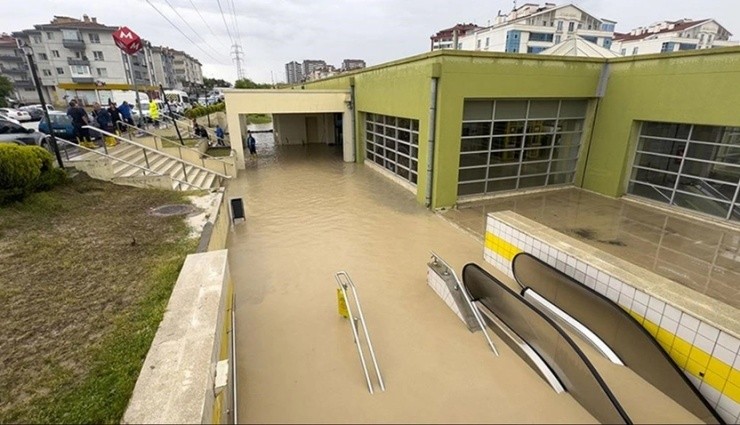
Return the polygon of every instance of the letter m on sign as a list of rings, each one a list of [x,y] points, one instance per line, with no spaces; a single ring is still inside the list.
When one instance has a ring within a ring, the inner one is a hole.
[[[127,27],[124,26],[115,31],[112,35],[115,43],[121,50],[130,55],[134,54],[141,49],[142,45],[140,37],[135,33]]]

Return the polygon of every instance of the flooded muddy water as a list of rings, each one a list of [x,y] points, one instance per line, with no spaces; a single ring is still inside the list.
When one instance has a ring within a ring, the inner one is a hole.
[[[500,276],[482,260],[482,243],[416,203],[415,195],[366,166],[342,162],[341,148],[321,145],[274,147],[271,134],[256,134],[258,155],[246,158],[246,170],[228,185],[227,196],[243,196],[246,208],[246,222],[236,225],[229,238],[230,270],[235,285],[239,421],[252,423],[269,422],[447,422],[595,422],[593,418],[567,394],[557,395],[513,352],[495,338],[501,357],[494,357],[480,333],[472,334],[426,284],[426,264],[433,250],[459,271],[466,262],[476,262]],[[335,272],[346,270],[356,284],[387,390],[368,394],[348,322],[338,315]]]

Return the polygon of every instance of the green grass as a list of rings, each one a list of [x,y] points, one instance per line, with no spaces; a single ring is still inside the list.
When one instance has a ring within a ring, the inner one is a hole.
[[[195,251],[197,240],[187,238],[189,230],[182,217],[154,217],[148,213],[152,207],[185,201],[182,193],[124,187],[90,179],[83,175],[51,191],[31,195],[25,201],[0,208],[0,312],[0,397],[0,423],[119,423],[122,416],[186,255]]]
[[[264,114],[250,114],[247,116],[247,120],[249,124],[264,124],[272,122],[272,118],[270,115]]]
[[[226,157],[230,156],[231,152],[231,148],[227,147],[217,147],[213,148],[209,148],[206,153],[209,155],[216,157]]]

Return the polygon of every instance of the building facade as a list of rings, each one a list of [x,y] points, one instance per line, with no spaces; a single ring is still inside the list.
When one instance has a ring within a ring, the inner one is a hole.
[[[466,24],[458,24],[453,27],[442,30],[430,37],[431,42],[431,46],[430,50],[455,49],[459,49],[459,38],[470,32],[473,32],[484,28],[471,23]]]
[[[183,90],[195,86],[199,86],[203,84],[202,65],[197,59],[182,51],[174,50],[173,48],[173,66],[175,78],[177,82],[177,89]]]
[[[0,74],[9,79],[13,85],[14,90],[11,96],[13,99],[23,103],[38,103],[38,97],[31,75],[26,58],[22,51],[17,48],[17,44],[15,38],[6,34],[0,35]]]
[[[647,27],[641,27],[634,29],[628,33],[615,33],[612,49],[623,56],[643,54],[664,53],[687,50],[703,49],[738,45],[740,42],[730,40],[731,34],[714,19],[695,20],[689,19],[685,19],[677,21],[665,21],[653,24]]]
[[[303,80],[302,64],[295,61],[291,61],[285,65],[286,79],[287,84],[296,84],[302,82]]]
[[[174,63],[174,54],[172,50],[166,47],[158,46],[151,46],[148,53],[151,59],[150,60],[152,65],[151,70],[152,80],[152,84],[156,86],[162,85],[165,89],[173,89],[177,87],[177,82],[175,78]]]
[[[327,65],[326,61],[322,60],[311,60],[307,59],[302,61],[302,75],[306,78],[316,69],[326,67]]]
[[[353,70],[365,68],[366,66],[366,61],[359,59],[344,59],[341,66],[341,72],[345,72]]]
[[[506,14],[498,14],[492,26],[468,30],[458,35],[456,45],[452,42],[455,32],[460,33],[472,24],[460,25],[443,31],[432,37],[432,50],[448,48],[466,50],[519,53],[538,53],[561,42],[572,36],[578,36],[599,46],[610,49],[612,44],[615,21],[597,18],[576,6],[569,4],[560,6],[550,3],[541,6],[537,4],[527,3]]]

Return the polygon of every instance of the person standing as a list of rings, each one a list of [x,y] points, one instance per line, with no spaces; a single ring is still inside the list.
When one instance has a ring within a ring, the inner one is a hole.
[[[123,121],[132,126],[134,126],[135,125],[133,120],[131,107],[128,103],[127,101],[123,101],[121,105],[118,109],[120,114]]]
[[[120,135],[122,132],[122,127],[119,123],[122,121],[120,113],[117,107],[115,102],[110,102],[109,106],[108,111],[110,115],[113,128],[117,135]]]
[[[215,130],[216,140],[216,146],[225,146],[224,139],[224,135],[225,137],[224,130],[219,126],[221,125],[217,125]]]
[[[89,118],[85,109],[80,106],[74,99],[70,104],[67,114],[71,117],[74,130],[74,137],[81,146],[89,148],[94,147],[90,140],[89,130],[85,128],[89,123]]]
[[[251,131],[247,131],[247,144],[249,151],[251,155],[256,155],[256,141],[254,137],[252,135]]]
[[[153,123],[155,128],[159,128],[159,109],[157,104],[155,100],[152,100],[149,104],[149,109],[150,119],[151,119]]]
[[[110,113],[107,109],[103,109],[100,104],[96,102],[94,105],[95,118],[101,130],[105,131],[110,133],[114,131],[113,127],[112,118]],[[107,146],[111,147],[116,145],[116,140],[112,137],[107,135],[103,135],[103,141]]]

